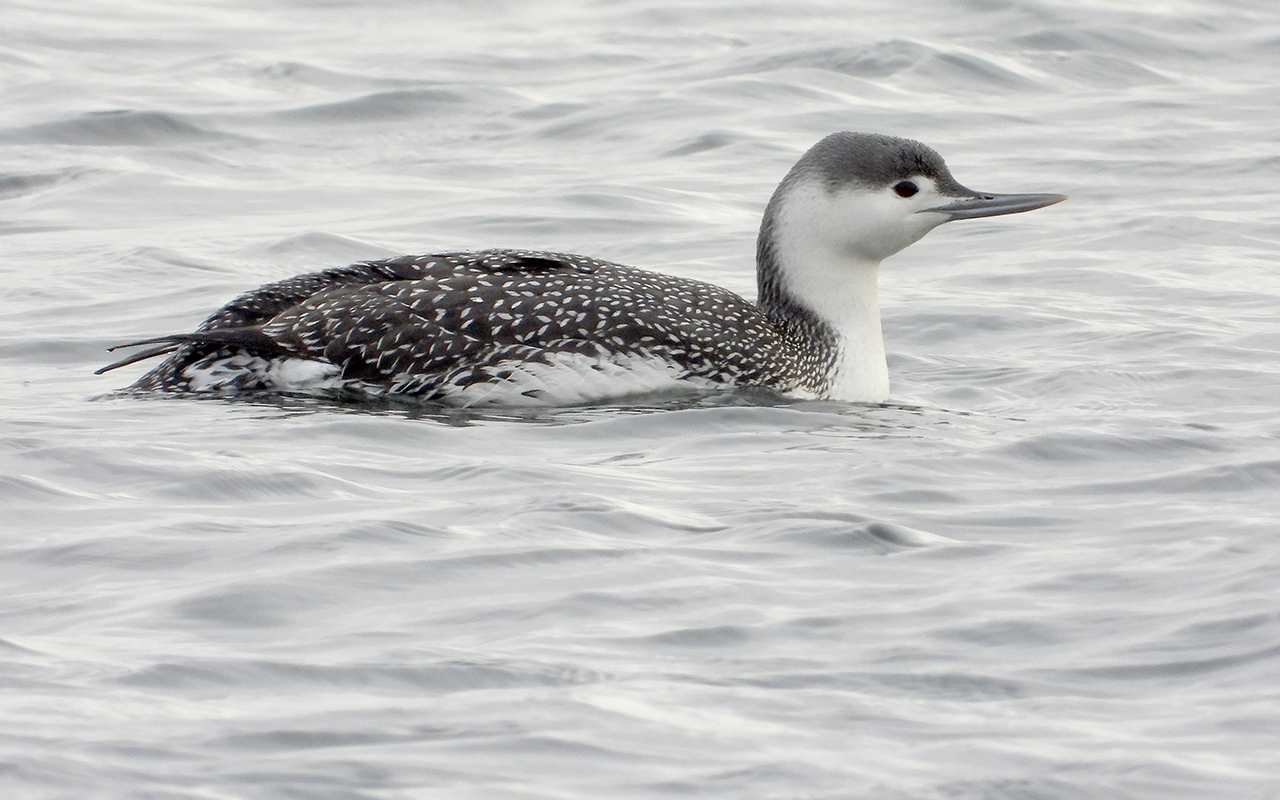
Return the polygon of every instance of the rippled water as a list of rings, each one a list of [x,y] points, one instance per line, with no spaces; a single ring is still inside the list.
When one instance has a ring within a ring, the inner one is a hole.
[[[1280,798],[1280,420],[1279,134],[1280,14],[1270,1],[1038,2],[498,2],[8,2],[0,3],[0,285],[2,582],[0,787],[8,798],[973,798]],[[112,396],[144,367],[94,377],[112,343],[188,329],[239,291],[295,273],[385,255],[504,245],[578,252],[717,282],[750,295],[754,232],[765,200],[800,151],[841,128],[914,136],[940,149],[960,181],[979,190],[1069,192],[1071,202],[1024,216],[950,224],[884,265],[881,290],[896,403],[883,407],[790,401],[749,394],[652,397],[615,405],[511,412]]]

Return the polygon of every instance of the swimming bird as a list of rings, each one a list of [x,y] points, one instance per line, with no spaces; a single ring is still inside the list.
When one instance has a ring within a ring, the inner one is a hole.
[[[937,152],[919,142],[880,134],[838,132],[819,140],[790,170],[767,203],[757,242],[757,299],[754,303],[715,285],[572,254],[504,249],[398,257],[296,276],[243,294],[214,313],[192,333],[164,336],[120,346],[153,346],[99,370],[98,374],[158,355],[168,356],[130,388],[168,392],[288,391],[343,388],[435,399],[459,405],[585,402],[684,385],[699,387],[763,386],[788,396],[880,403],[889,398],[889,380],[878,300],[879,263],[945,222],[1030,211],[1067,199],[1061,194],[993,194],[969,190],[956,181]]]

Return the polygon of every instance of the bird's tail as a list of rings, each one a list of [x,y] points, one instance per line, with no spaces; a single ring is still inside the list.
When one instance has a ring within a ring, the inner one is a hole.
[[[215,329],[209,331],[170,335],[137,341],[108,348],[108,352],[147,345],[158,345],[131,355],[94,371],[99,375],[118,368],[154,357],[174,352],[184,345],[205,345],[221,347],[235,347],[268,356],[286,354],[288,350],[257,327]]]

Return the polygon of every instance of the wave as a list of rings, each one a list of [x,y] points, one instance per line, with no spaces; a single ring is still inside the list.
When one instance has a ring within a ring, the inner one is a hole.
[[[68,119],[0,130],[0,141],[18,144],[49,144],[107,146],[166,146],[233,138],[227,134],[201,126],[178,114],[155,111],[115,110],[111,111],[90,112]]]
[[[455,113],[474,98],[452,89],[418,89],[377,92],[339,101],[306,106],[274,112],[270,116],[279,120],[334,124],[375,123],[419,118],[444,113]]]

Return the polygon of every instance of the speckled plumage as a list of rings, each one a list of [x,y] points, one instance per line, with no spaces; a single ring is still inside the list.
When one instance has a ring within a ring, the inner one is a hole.
[[[189,373],[194,364],[200,373],[246,349],[270,359],[301,358],[337,365],[341,380],[388,392],[443,399],[474,384],[509,379],[512,364],[547,362],[549,356],[566,352],[604,361],[617,355],[648,357],[675,365],[681,376],[730,385],[768,386],[781,391],[821,388],[804,378],[823,355],[807,341],[793,341],[750,302],[720,287],[576,255],[512,250],[487,250],[396,258],[306,274],[267,285],[238,297],[210,317],[185,341],[169,341],[168,359],[134,383],[134,389],[179,392],[194,389]],[[228,369],[217,389],[256,390],[280,388],[264,373],[265,361],[252,368],[243,358],[239,369]]]

